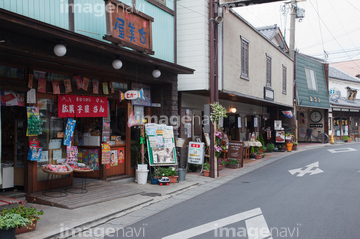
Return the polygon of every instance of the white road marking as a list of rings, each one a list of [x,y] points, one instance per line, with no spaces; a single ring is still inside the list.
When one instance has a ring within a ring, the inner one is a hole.
[[[253,230],[257,230],[257,232],[261,232],[265,231],[267,237],[271,235],[266,233],[271,231],[268,229],[265,219],[262,214],[260,207],[255,209],[251,210],[237,214],[211,222],[179,232],[162,238],[163,239],[185,239],[194,237],[225,226],[231,224],[244,220],[246,220],[245,223],[250,226]],[[251,239],[261,239],[266,237],[251,237]],[[257,234],[252,231],[253,234],[248,234],[250,235]],[[248,232],[250,230],[247,228]],[[271,239],[273,238],[268,238]]]
[[[329,149],[327,150],[331,153],[339,153],[348,152],[357,151],[356,149],[352,148],[339,148],[337,149]]]
[[[315,163],[310,164],[306,166],[305,165],[305,169],[299,168],[291,170],[288,171],[293,175],[297,173],[298,173],[297,177],[301,177],[305,175],[306,174],[314,175],[317,174],[324,172],[324,171],[319,168],[319,162],[315,162]],[[313,169],[314,168],[316,169]]]
[[[247,220],[245,222],[247,230],[248,239],[259,239],[268,238],[270,239],[271,234],[264,217],[265,216],[261,215]]]

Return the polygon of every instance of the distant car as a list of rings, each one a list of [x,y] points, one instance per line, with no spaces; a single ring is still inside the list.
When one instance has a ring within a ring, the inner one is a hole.
[[[161,186],[165,184],[167,187],[170,183],[170,179],[167,177],[163,177],[159,179],[158,182],[160,186]]]

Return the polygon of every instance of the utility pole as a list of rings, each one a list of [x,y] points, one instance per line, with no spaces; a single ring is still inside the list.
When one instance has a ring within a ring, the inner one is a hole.
[[[218,84],[218,57],[217,52],[218,36],[217,23],[214,21],[218,14],[218,10],[219,2],[218,0],[210,0],[209,3],[210,4],[209,9],[209,19],[210,23],[209,32],[209,41],[210,61],[209,59],[210,65],[209,81],[210,87],[210,104],[212,104],[219,101]],[[214,150],[215,134],[215,129],[213,124],[211,124],[210,129],[210,159],[209,157],[210,163],[210,177],[214,178],[218,177],[217,163]]]
[[[289,41],[290,58],[294,59],[295,53],[295,27],[296,13],[297,5],[296,0],[291,0],[291,4],[290,10],[291,8],[290,19],[290,43]]]

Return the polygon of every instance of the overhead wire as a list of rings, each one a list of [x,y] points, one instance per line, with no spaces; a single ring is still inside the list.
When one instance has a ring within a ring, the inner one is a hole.
[[[342,28],[343,29],[350,40],[354,47],[356,47],[356,45],[353,41],[346,29],[343,25],[341,20],[337,14],[334,8],[331,0],[329,0],[329,2],[334,12],[336,17],[337,17],[338,21],[340,24]],[[359,52],[360,54],[360,49]]]
[[[320,16],[318,11],[315,8],[311,1],[309,1],[311,5],[315,10],[318,15],[319,20],[321,20],[321,21],[324,25],[330,34],[339,46],[344,52],[348,57],[351,61],[352,60],[352,56],[351,58],[347,53],[347,51],[346,53],[341,45],[333,35],[332,33],[323,20]],[[356,62],[354,62],[359,68],[360,66],[358,66]]]

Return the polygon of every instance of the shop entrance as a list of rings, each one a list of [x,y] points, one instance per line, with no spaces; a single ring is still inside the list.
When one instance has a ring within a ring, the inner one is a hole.
[[[1,187],[2,191],[15,189],[23,190],[24,182],[24,172],[26,156],[26,150],[25,152],[27,142],[26,135],[26,108],[19,106],[1,106],[1,172],[2,182]]]
[[[239,129],[238,127],[237,120],[239,116],[238,114],[227,114],[227,118],[224,118],[224,133],[228,135],[229,139],[230,140],[234,140],[239,141],[240,139]]]

